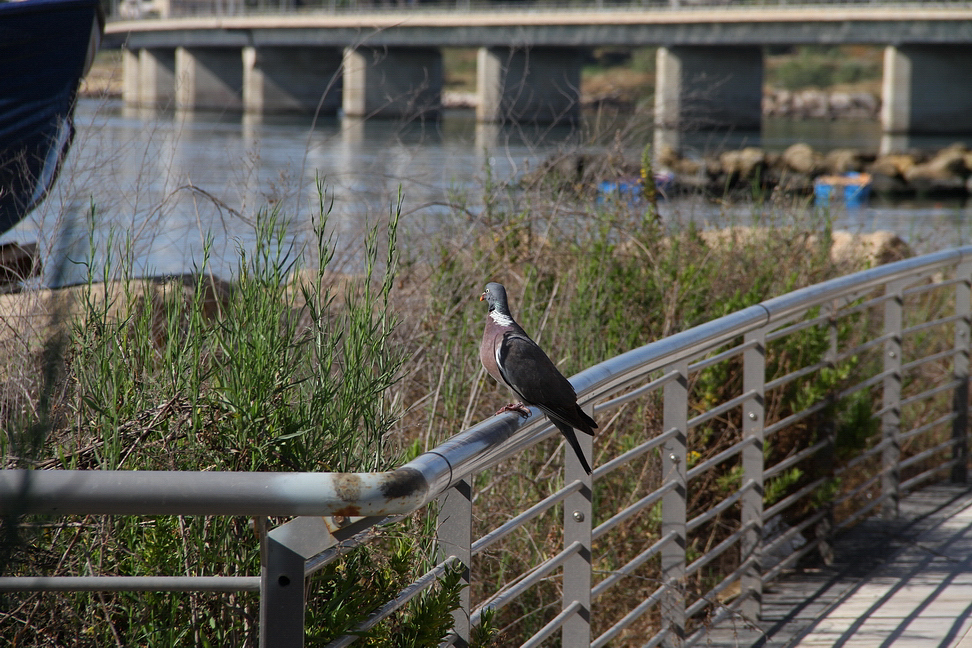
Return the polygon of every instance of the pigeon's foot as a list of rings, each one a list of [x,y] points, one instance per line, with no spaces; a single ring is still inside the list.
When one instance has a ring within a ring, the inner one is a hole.
[[[505,405],[496,412],[496,415],[507,412],[515,412],[524,418],[528,417],[530,414],[529,408],[522,402],[515,403],[510,403]]]

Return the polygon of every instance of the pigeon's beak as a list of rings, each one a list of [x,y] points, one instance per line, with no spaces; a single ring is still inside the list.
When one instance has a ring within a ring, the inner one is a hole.
[[[486,292],[482,293],[479,299],[479,301],[484,301],[486,298]]]

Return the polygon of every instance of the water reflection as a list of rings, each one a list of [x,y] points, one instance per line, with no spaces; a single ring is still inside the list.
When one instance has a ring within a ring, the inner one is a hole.
[[[306,233],[311,217],[319,211],[318,180],[322,180],[333,198],[330,229],[346,241],[356,240],[366,224],[386,218],[403,190],[403,229],[416,240],[428,239],[460,226],[470,212],[448,207],[464,191],[476,197],[488,174],[501,181],[517,177],[554,152],[581,147],[602,151],[613,148],[615,131],[644,133],[640,139],[651,140],[650,124],[614,122],[596,115],[580,128],[477,124],[470,112],[447,113],[441,120],[412,122],[202,113],[141,108],[84,100],[77,111],[78,136],[60,179],[49,199],[25,221],[4,236],[4,240],[37,241],[47,250],[68,249],[73,260],[83,260],[90,245],[85,222],[94,214],[94,238],[103,262],[111,233],[116,244],[126,239],[137,271],[149,274],[171,274],[194,270],[209,247],[214,271],[227,277],[233,272],[238,247],[252,246],[252,220],[259,209],[270,206],[295,221],[295,234]],[[797,140],[823,151],[842,146],[876,152],[885,144],[875,122],[792,122],[767,118],[760,133],[689,133],[680,135],[679,146],[690,154],[755,144],[779,152]],[[965,205],[924,208],[872,205],[847,223],[865,228],[890,227],[906,232],[925,222],[946,220],[958,230],[970,214]],[[663,215],[673,220],[699,219],[709,223],[720,218],[722,207],[678,201],[663,205]],[[938,141],[914,139],[888,143],[897,146],[940,145]],[[638,136],[631,136],[628,156],[636,160],[641,153]],[[74,266],[74,276],[63,279],[68,283],[83,278],[84,266]]]

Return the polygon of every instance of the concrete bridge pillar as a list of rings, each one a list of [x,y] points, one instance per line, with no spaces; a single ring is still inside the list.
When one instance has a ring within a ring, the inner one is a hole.
[[[679,131],[690,129],[706,130],[729,126],[739,130],[759,130],[761,126],[763,66],[762,48],[758,46],[673,46],[658,48],[656,63],[655,119],[657,127]]]
[[[125,104],[131,106],[135,106],[139,104],[140,81],[141,72],[140,71],[139,51],[126,48],[122,48],[123,78],[122,98]]]
[[[368,117],[412,119],[418,117],[437,117],[441,109],[441,94],[443,82],[442,54],[436,48],[401,47],[375,48],[367,47],[347,48],[344,53],[343,104],[344,113],[351,117]]]
[[[144,48],[139,51],[139,77],[138,104],[142,106],[166,106],[174,101],[176,81],[175,74],[175,50],[168,48]]]
[[[583,52],[577,48],[540,47],[524,48],[484,47],[478,51],[477,70],[477,90],[478,94],[477,119],[481,122],[492,122],[577,123],[580,118],[580,76]]]
[[[972,126],[972,45],[901,45],[885,47],[884,56],[881,119],[884,132],[894,134],[942,134],[968,132]]]
[[[177,108],[192,110],[242,111],[243,65],[240,47],[178,47],[175,53],[175,68],[178,81],[175,90]]]
[[[322,114],[335,114],[341,106],[341,76],[342,52],[340,48],[318,47],[277,47],[262,46],[243,48],[243,107],[247,112],[264,113],[314,113],[320,103]]]

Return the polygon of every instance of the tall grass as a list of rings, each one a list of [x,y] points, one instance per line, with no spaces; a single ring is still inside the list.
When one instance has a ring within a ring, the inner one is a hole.
[[[253,251],[240,250],[237,280],[230,286],[208,273],[205,259],[192,278],[154,282],[133,279],[126,254],[130,244],[113,247],[122,259],[117,267],[111,254],[98,268],[89,257],[89,281],[74,292],[78,315],[61,323],[66,341],[52,363],[57,373],[41,383],[52,386],[51,425],[39,417],[6,416],[4,423],[4,465],[40,468],[163,470],[328,471],[361,472],[392,468],[402,460],[387,436],[402,412],[387,396],[401,378],[406,351],[391,341],[398,320],[388,306],[397,266],[397,209],[383,232],[374,226],[367,237],[364,275],[346,278],[329,271],[335,242],[326,235],[326,201],[314,227],[317,267],[304,271],[301,251],[287,234],[287,218],[272,209],[258,213]],[[259,544],[251,520],[229,517],[106,517],[4,519],[7,554],[2,567],[5,574],[243,575],[260,573]],[[255,645],[259,606],[256,594],[5,594],[0,614],[0,634],[12,645],[59,645],[92,646]],[[429,534],[408,531],[418,520],[389,535],[378,547],[357,549],[315,579],[307,614],[308,635],[318,643],[355,628],[364,616],[414,578],[436,554]],[[425,645],[448,630],[460,585],[452,572],[437,587],[389,623],[370,631],[364,645]],[[94,281],[95,273],[120,279],[104,283]],[[44,391],[31,397],[41,403]]]

